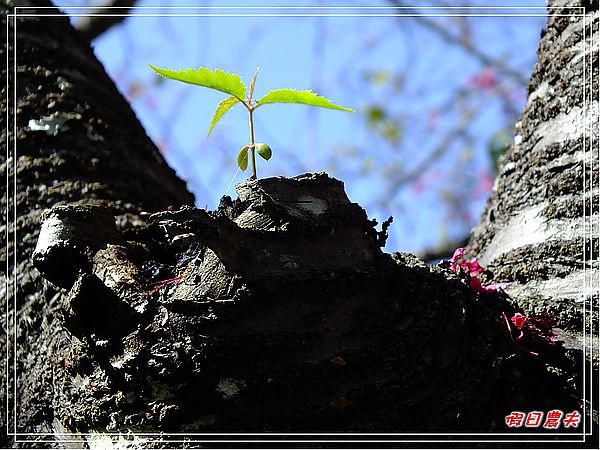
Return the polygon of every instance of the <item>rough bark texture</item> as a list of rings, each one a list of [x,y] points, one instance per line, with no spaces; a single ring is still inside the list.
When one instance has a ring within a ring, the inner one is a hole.
[[[560,345],[549,347],[536,359],[514,343],[500,312],[510,315],[517,310],[505,296],[475,294],[464,275],[452,273],[447,264],[429,267],[410,254],[382,254],[385,232],[377,232],[361,207],[349,201],[340,182],[320,173],[244,182],[237,186],[239,200],[225,198],[214,213],[190,207],[194,199],[166,165],[88,47],[64,18],[24,18],[17,20],[16,109],[16,133],[5,132],[8,159],[2,161],[3,175],[16,176],[16,204],[3,205],[17,219],[3,224],[5,231],[15,232],[17,245],[3,249],[2,261],[16,261],[16,269],[5,274],[15,286],[2,325],[12,332],[2,344],[9,350],[8,374],[1,366],[10,388],[8,426],[20,432],[15,446],[108,447],[122,445],[123,437],[108,432],[164,433],[136,437],[135,445],[174,447],[170,433],[218,431],[364,431],[397,432],[505,431],[504,416],[513,410],[575,409],[579,406],[547,364],[566,372],[573,370]],[[175,208],[146,217],[140,210],[164,210],[171,203]]]
[[[507,293],[529,313],[548,312],[555,316],[559,333],[581,373],[584,366],[584,336],[588,361],[593,367],[587,378],[588,382],[598,383],[598,279],[600,275],[598,222],[600,218],[599,197],[598,119],[599,115],[598,88],[599,53],[598,48],[600,15],[597,1],[552,1],[551,6],[585,7],[585,17],[566,17],[567,14],[579,14],[581,9],[555,9],[556,16],[551,15],[538,48],[538,60],[528,87],[528,101],[521,119],[517,124],[515,142],[505,156],[491,198],[469,245],[471,252],[501,280],[508,282]],[[570,374],[575,395],[583,397],[581,377]]]
[[[2,349],[8,348],[10,408],[16,403],[24,414],[16,416],[19,423],[27,422],[32,425],[21,429],[35,431],[36,425],[51,420],[53,406],[58,399],[51,393],[67,382],[61,367],[72,339],[58,320],[57,312],[62,293],[53,285],[44,281],[31,265],[31,254],[36,244],[44,209],[58,203],[75,202],[104,205],[124,224],[143,208],[152,211],[163,209],[170,205],[193,204],[193,196],[186,191],[185,185],[164,162],[157,149],[148,138],[131,109],[119,93],[88,45],[72,28],[65,17],[17,19],[16,50],[14,46],[14,20],[6,17],[11,8],[2,2],[2,23],[10,32],[9,49],[3,43],[0,53],[3,61],[9,53],[9,67],[2,67],[3,79],[8,78],[8,89],[2,84],[2,145],[0,170],[8,185],[1,201],[3,209],[1,233],[8,241],[0,250],[3,272],[2,290],[11,312],[2,315],[3,328],[15,333],[16,341],[2,333]],[[12,394],[15,383],[12,370],[17,370],[17,396],[13,398]],[[17,346],[16,367],[13,367],[13,344]],[[14,298],[17,323],[12,323]],[[12,412],[8,418],[11,431],[14,425]],[[2,364],[3,381],[7,379],[6,367]],[[35,5],[50,6],[50,2],[40,1]],[[16,93],[13,88],[16,67]],[[57,262],[59,272],[63,262]],[[3,388],[2,403],[6,400]]]
[[[548,409],[553,403],[575,406],[543,371],[543,364],[515,348],[499,313],[514,310],[500,295],[477,296],[447,265],[429,267],[412,255],[381,253],[385,235],[376,232],[361,207],[347,200],[342,183],[323,174],[308,174],[290,179],[278,178],[244,182],[237,186],[240,200],[225,199],[216,213],[190,207],[153,214],[146,224],[119,233],[115,226],[107,230],[106,213],[87,206],[58,206],[47,212],[33,260],[38,268],[69,291],[60,305],[64,326],[72,334],[66,376],[78,381],[73,386],[61,388],[51,429],[78,431],[86,443],[99,439],[98,432],[122,430],[180,432],[225,431],[341,431],[396,432],[461,431],[505,429],[501,420],[511,407]],[[57,278],[53,267],[60,258],[70,271]],[[545,356],[562,361],[559,346]],[[173,280],[152,291],[153,283],[165,278]],[[540,379],[521,378],[524,370]]]

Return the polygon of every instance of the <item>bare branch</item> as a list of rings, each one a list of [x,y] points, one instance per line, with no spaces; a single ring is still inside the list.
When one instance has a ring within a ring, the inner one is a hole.
[[[475,117],[479,109],[477,108],[465,111],[462,116],[460,121],[451,129],[437,145],[430,154],[409,171],[401,175],[395,179],[391,188],[390,192],[396,191],[406,184],[416,180],[436,161],[440,158],[451,148],[451,144],[458,138],[465,134],[465,129],[473,117]]]
[[[464,36],[453,34],[446,28],[436,21],[423,16],[418,16],[418,11],[414,10],[414,20],[437,34],[448,43],[456,45],[463,48],[466,52],[482,63],[483,65],[493,67],[502,73],[510,77],[516,82],[523,86],[527,84],[528,79],[523,73],[509,66],[502,60],[489,55],[476,46],[468,39]],[[401,6],[405,6],[404,2],[400,0],[390,0],[394,5]]]
[[[93,11],[93,14],[101,14],[106,11],[103,7],[119,7],[118,13],[123,15],[117,16],[106,16],[98,15],[83,17],[81,21],[76,25],[77,30],[87,37],[90,41],[94,40],[113,26],[119,24],[127,17],[126,15],[138,1],[136,0],[111,0],[98,9]]]

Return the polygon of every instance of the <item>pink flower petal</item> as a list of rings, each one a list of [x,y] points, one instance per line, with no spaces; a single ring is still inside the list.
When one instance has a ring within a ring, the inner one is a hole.
[[[496,87],[498,83],[496,77],[496,73],[494,69],[490,67],[485,67],[480,73],[474,74],[469,77],[468,82],[471,88],[481,90],[492,90]]]
[[[553,319],[549,314],[545,313],[525,316],[521,313],[517,313],[509,320],[520,333],[515,339],[512,328],[509,332],[519,347],[533,355],[539,355],[528,347],[532,346],[535,348],[547,348],[556,345],[556,339],[558,335],[552,331]],[[506,322],[506,315],[503,313],[505,320]]]
[[[450,258],[450,262],[454,264],[463,259],[467,249],[464,247],[461,248],[457,248],[454,253],[451,259]]]
[[[470,287],[477,292],[484,293],[490,293],[497,292],[506,288],[506,283],[498,283],[487,285],[482,285],[480,280],[476,277],[472,277],[470,281]]]
[[[460,267],[470,273],[471,275],[475,275],[483,273],[485,271],[483,267],[481,267],[477,260],[472,260],[474,261],[466,261],[459,264]]]
[[[527,322],[528,318],[520,313],[516,313],[510,320],[517,329],[522,330],[522,329],[526,322]]]

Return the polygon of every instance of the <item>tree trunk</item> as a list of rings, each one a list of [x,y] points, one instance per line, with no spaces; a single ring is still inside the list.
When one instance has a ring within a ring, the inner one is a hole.
[[[528,100],[521,119],[517,124],[515,141],[503,159],[500,172],[482,218],[469,243],[470,250],[497,278],[508,282],[506,292],[528,313],[550,312],[555,318],[558,332],[574,362],[573,373],[567,374],[575,380],[573,395],[584,396],[581,374],[586,368],[588,388],[598,382],[598,326],[600,265],[599,260],[599,192],[598,121],[599,113],[598,90],[598,28],[600,15],[597,1],[551,1],[550,6],[566,8],[554,10],[563,14],[579,14],[581,10],[566,7],[585,7],[585,18],[551,16],[538,48],[538,60],[528,87]]]
[[[16,200],[5,205],[9,242],[1,257],[6,262],[10,301],[2,322],[8,333],[9,364],[2,374],[8,382],[8,430],[18,432],[14,445],[117,446],[124,437],[111,433],[148,432],[135,438],[144,445],[175,446],[172,433],[286,431],[428,432],[505,431],[504,416],[514,410],[579,409],[564,379],[546,370],[549,364],[564,371],[572,370],[561,346],[549,346],[537,358],[517,345],[503,318],[517,310],[501,293],[482,294],[469,289],[469,275],[453,272],[447,263],[429,267],[410,254],[384,254],[385,230],[377,231],[361,207],[347,200],[342,183],[323,174],[249,181],[238,184],[238,201],[224,197],[217,212],[191,208],[194,199],[167,166],[89,48],[65,18],[21,18],[16,21],[17,47],[2,50],[16,55],[16,80],[8,70],[9,85],[16,81],[15,103],[3,104],[17,124],[4,123],[8,159],[2,161],[3,174],[17,183],[8,187]],[[140,211],[161,211],[147,217]]]
[[[9,330],[8,336],[2,335],[2,347],[8,349],[9,368],[2,366],[3,380],[7,380],[11,413],[1,421],[8,419],[9,432],[14,432],[15,422],[19,431],[28,432],[47,430],[60,400],[59,390],[67,381],[62,365],[70,351],[72,337],[62,326],[57,315],[63,292],[44,280],[31,264],[31,255],[36,245],[42,212],[53,205],[69,202],[101,205],[109,208],[121,224],[131,223],[142,209],[153,211],[164,209],[169,205],[193,204],[193,196],[187,192],[185,185],[166,164],[146,134],[129,106],[119,93],[88,45],[71,27],[66,17],[29,17],[16,19],[16,47],[14,47],[15,20],[6,16],[12,9],[3,1],[2,22],[10,30],[9,47],[2,46],[2,60],[8,54],[10,60],[7,68],[2,68],[9,89],[3,88],[1,121],[3,134],[1,156],[2,177],[8,182],[3,201],[2,234],[8,242],[0,251],[2,263],[6,270],[2,284],[10,311],[2,315],[3,328]],[[50,6],[50,2],[38,1],[35,6]],[[66,269],[59,260],[57,269]],[[3,388],[2,403],[6,400]],[[38,14],[49,13],[41,9]]]

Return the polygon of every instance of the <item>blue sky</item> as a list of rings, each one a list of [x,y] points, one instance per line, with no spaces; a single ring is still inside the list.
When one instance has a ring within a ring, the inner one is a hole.
[[[358,111],[354,114],[296,105],[267,105],[256,112],[256,139],[273,147],[273,157],[269,162],[258,161],[258,177],[292,176],[309,171],[325,171],[344,181],[350,199],[366,207],[369,216],[383,222],[390,214],[395,217],[387,250],[417,251],[465,234],[475,222],[485,202],[485,193],[476,198],[466,195],[463,206],[470,219],[455,220],[444,192],[465,192],[491,164],[486,149],[491,135],[506,126],[506,114],[496,92],[470,93],[469,101],[478,107],[469,124],[471,137],[453,145],[425,171],[417,190],[414,184],[392,190],[395,165],[405,171],[417,165],[460,118],[452,105],[434,130],[430,130],[430,112],[450,99],[485,67],[458,46],[448,45],[439,35],[408,17],[130,17],[94,42],[95,52],[122,91],[130,95],[132,105],[150,137],[163,148],[166,159],[188,183],[199,207],[215,208],[236,173],[235,159],[239,148],[248,143],[247,113],[241,106],[228,113],[207,140],[206,134],[215,106],[225,96],[214,91],[171,81],[159,82],[147,64],[170,68],[216,67],[240,74],[248,84],[257,66],[261,67],[254,97],[276,88],[312,89],[338,103]],[[529,76],[544,17],[483,17],[468,19],[455,27],[466,26],[470,41],[489,54]],[[365,107],[382,104],[397,119],[403,138],[393,146],[365,125]],[[514,98],[514,107],[520,110],[524,101],[524,89],[499,76],[499,82]],[[379,85],[365,81],[365,73],[386,73],[403,86],[396,93],[392,81]],[[293,5],[333,5],[325,2],[297,2]],[[429,19],[447,27],[449,17]],[[139,6],[156,5],[160,2],[140,1]],[[369,6],[390,4],[386,2],[368,2]],[[236,183],[250,174],[238,173]],[[461,173],[461,157],[467,162]],[[254,13],[274,10],[245,10]]]

